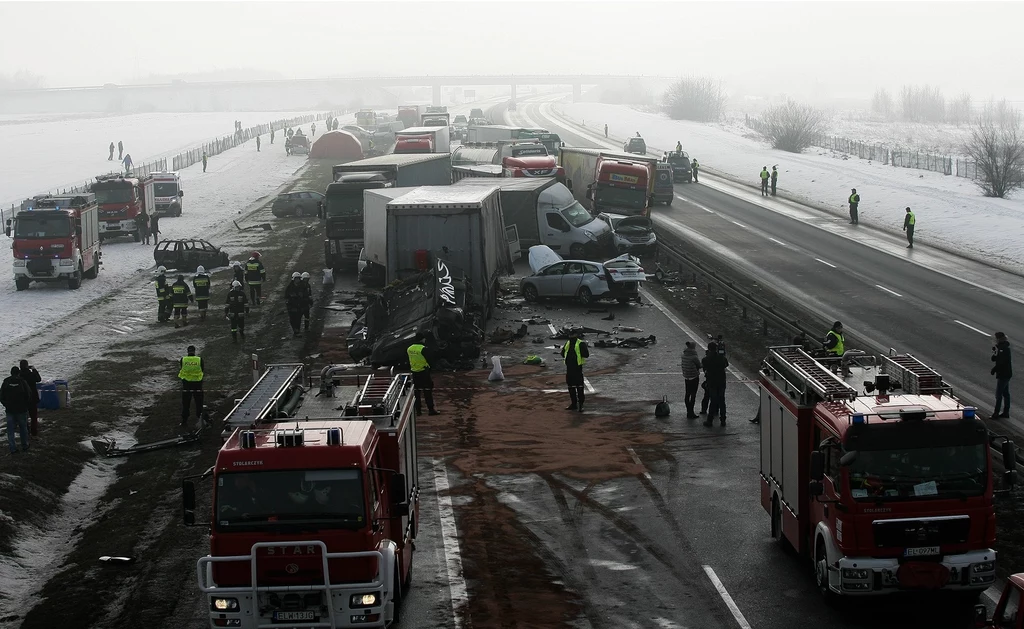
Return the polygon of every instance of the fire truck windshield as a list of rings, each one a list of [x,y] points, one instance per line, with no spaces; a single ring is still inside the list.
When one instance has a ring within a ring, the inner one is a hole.
[[[122,188],[94,189],[97,203],[101,204],[124,203],[131,203],[133,200],[132,189],[128,187],[120,187]]]
[[[270,528],[284,524],[311,525],[317,529],[332,528],[356,530],[363,528],[366,523],[361,470],[354,469],[330,469],[326,470],[297,470],[225,473],[218,476],[215,500],[217,529],[224,531]]]
[[[155,183],[153,187],[154,192],[153,193],[155,197],[172,197],[178,194],[177,184],[170,182],[165,183]]]
[[[859,450],[848,468],[851,496],[859,501],[926,499],[955,496],[960,497],[981,495],[986,489],[988,470],[986,444],[966,444],[927,447],[874,450]]]
[[[646,208],[646,191],[643,189],[631,189],[615,188],[605,185],[599,185],[596,190],[595,201],[602,205],[639,210]]]
[[[65,216],[48,216],[31,212],[22,212],[16,216],[14,238],[42,239],[67,238],[71,236],[71,219]]]

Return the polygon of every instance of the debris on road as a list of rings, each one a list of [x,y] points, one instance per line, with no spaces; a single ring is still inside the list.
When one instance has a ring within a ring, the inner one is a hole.
[[[656,336],[652,335],[646,337],[635,337],[607,339],[600,339],[595,342],[594,346],[600,348],[621,348],[634,349],[646,347],[656,343]]]
[[[91,440],[92,447],[99,455],[110,458],[126,456],[137,453],[175,447],[186,444],[197,443],[199,440],[201,429],[197,428],[192,432],[175,437],[143,444],[136,444],[128,448],[118,448],[114,439],[98,440]],[[210,425],[208,421],[204,419],[204,423]]]

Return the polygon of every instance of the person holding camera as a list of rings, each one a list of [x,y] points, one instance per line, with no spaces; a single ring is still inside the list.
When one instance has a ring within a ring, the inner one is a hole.
[[[705,375],[706,392],[710,400],[704,425],[710,427],[717,416],[720,418],[720,425],[724,427],[726,423],[726,404],[725,400],[726,378],[726,370],[729,363],[724,351],[724,347],[720,350],[717,342],[710,342],[708,346],[707,354],[702,361],[702,365]]]

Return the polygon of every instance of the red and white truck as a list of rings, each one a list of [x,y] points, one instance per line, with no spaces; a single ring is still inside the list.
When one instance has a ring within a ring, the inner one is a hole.
[[[395,144],[392,152],[397,154],[420,153],[451,153],[450,132],[448,126],[424,126],[404,129],[395,134]]]
[[[208,599],[209,627],[263,628],[268,627],[314,627],[328,629],[387,626],[398,620],[402,596],[411,583],[413,553],[418,524],[417,428],[411,374],[392,376],[337,376],[331,366],[323,369],[318,394],[304,379],[302,365],[271,365],[225,419],[226,428],[233,430],[219,452],[212,471],[213,485],[210,553],[197,561],[198,586]],[[185,524],[196,524],[195,478],[188,478],[182,484]]]
[[[396,118],[403,123],[405,127],[414,127],[419,125],[420,117],[420,108],[415,105],[399,107]]]
[[[530,140],[528,141],[510,141],[479,143],[464,143],[454,149],[452,156],[452,166],[469,166],[492,165],[502,167],[493,171],[497,176],[514,177],[555,177],[564,182],[564,171],[556,162],[556,158],[548,153],[547,148],[538,142]]]
[[[819,591],[826,597],[876,595],[915,590],[979,593],[994,584],[996,573],[994,490],[989,434],[973,409],[956,399],[939,374],[908,353],[850,360],[850,375],[846,380],[832,372],[834,359],[816,359],[797,346],[771,347],[760,369],[760,501],[771,517],[771,533],[811,561]],[[1014,446],[1006,440],[1001,451],[1012,481]]]
[[[13,239],[14,273],[17,291],[26,290],[32,282],[67,282],[69,289],[79,289],[83,278],[96,278],[100,267],[99,208],[94,193],[79,193],[67,195],[38,196],[23,203],[19,212],[5,223],[5,233]]]
[[[182,190],[180,177],[177,172],[155,172],[144,177],[141,182],[146,210],[151,215],[180,217],[182,212],[182,199],[184,195]]]
[[[90,185],[90,192],[95,194],[99,209],[100,220],[99,227],[100,240],[131,235],[137,243],[141,240],[140,228],[136,220],[144,205],[143,192],[139,179],[135,177],[126,177],[118,172],[105,175],[97,176],[95,182]]]
[[[608,212],[629,216],[636,215],[650,217],[650,211],[653,204],[654,185],[658,160],[654,158],[605,150],[574,147],[561,147],[559,155],[559,165],[563,168],[567,186],[572,190],[575,197],[593,213]]]

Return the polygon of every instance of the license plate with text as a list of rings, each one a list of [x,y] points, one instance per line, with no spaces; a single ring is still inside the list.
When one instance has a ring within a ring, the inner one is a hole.
[[[932,556],[940,554],[940,547],[936,546],[931,546],[927,547],[922,547],[906,548],[904,557],[911,557]]]

